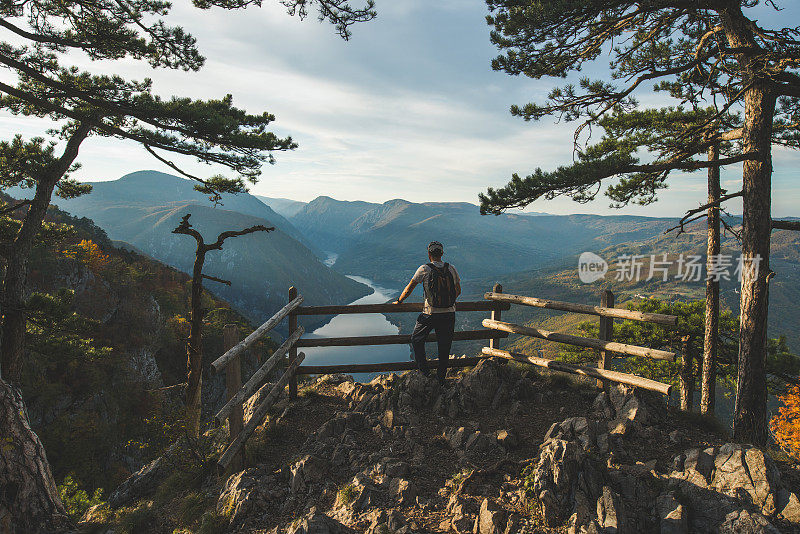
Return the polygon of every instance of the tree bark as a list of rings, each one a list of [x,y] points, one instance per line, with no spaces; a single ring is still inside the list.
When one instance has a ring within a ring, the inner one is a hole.
[[[78,154],[79,146],[88,135],[91,129],[90,123],[81,123],[71,135],[61,156],[45,169],[37,181],[36,191],[22,224],[9,250],[3,284],[2,307],[2,321],[0,351],[0,376],[14,383],[19,380],[25,345],[26,318],[24,297],[29,258],[36,236],[40,231],[49,206],[53,191],[58,182],[70,168]]]
[[[738,363],[737,391],[734,416],[734,439],[763,446],[768,443],[767,401],[765,367],[769,291],[768,284],[771,224],[771,136],[776,97],[770,90],[768,82],[755,82],[745,95],[745,119],[743,137],[743,151],[758,151],[761,156],[758,160],[746,160],[743,166],[743,189],[742,272],[740,306],[740,341]]]
[[[719,333],[719,282],[707,276],[706,285],[704,347],[702,361],[701,398],[700,409],[702,414],[713,414],[715,406],[716,367]],[[707,212],[707,272],[711,272],[712,262],[711,258],[720,254],[720,211],[719,206],[710,206]],[[708,171],[708,204],[718,201],[721,195],[720,184],[720,167],[710,167]],[[709,149],[708,157],[710,161],[717,161],[719,145],[713,145]]]
[[[190,332],[187,347],[187,380],[188,384],[186,398],[186,418],[187,432],[194,437],[198,437],[200,424],[202,405],[201,401],[202,389],[202,327],[203,315],[202,304],[203,280],[202,271],[206,252],[204,243],[200,240],[197,244],[193,272],[191,291],[191,305]]]
[[[691,411],[693,407],[693,399],[695,382],[694,365],[695,356],[691,336],[686,336],[682,339],[683,347],[681,358],[681,367],[679,376],[680,392],[680,408],[684,411]]]
[[[27,412],[18,389],[0,379],[0,448],[0,531],[4,534],[31,534],[61,532],[73,526],[60,500],[55,482],[52,476],[42,444],[28,423]]]
[[[718,12],[729,46],[735,50],[742,50],[737,55],[744,88],[744,121],[741,141],[743,153],[758,153],[758,158],[745,160],[743,164],[743,184],[742,273],[740,297],[740,325],[737,390],[734,414],[734,440],[762,446],[768,443],[765,364],[766,354],[770,238],[771,228],[771,141],[777,96],[772,82],[764,71],[763,59],[747,51],[761,49],[753,34],[753,22],[744,16],[738,1],[719,5]]]

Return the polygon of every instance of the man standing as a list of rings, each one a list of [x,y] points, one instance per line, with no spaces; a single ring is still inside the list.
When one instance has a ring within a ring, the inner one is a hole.
[[[437,337],[439,361],[437,374],[440,384],[444,384],[455,324],[455,302],[461,291],[459,275],[452,265],[442,262],[443,246],[439,241],[432,241],[428,246],[428,257],[430,262],[419,267],[409,283],[394,304],[399,304],[408,297],[419,283],[423,284],[425,300],[422,313],[418,316],[412,336],[411,344],[414,356],[420,371],[428,377],[429,373],[425,351],[425,339],[434,329]]]

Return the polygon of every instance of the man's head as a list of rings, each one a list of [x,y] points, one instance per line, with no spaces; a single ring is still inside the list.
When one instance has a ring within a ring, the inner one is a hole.
[[[443,244],[437,241],[433,241],[429,243],[427,250],[430,261],[440,261],[442,257],[443,253]]]

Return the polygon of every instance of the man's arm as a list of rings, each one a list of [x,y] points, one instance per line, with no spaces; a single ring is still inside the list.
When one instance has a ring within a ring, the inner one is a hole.
[[[392,303],[395,304],[401,304],[403,300],[404,300],[411,294],[418,283],[412,279],[405,288],[397,300]]]

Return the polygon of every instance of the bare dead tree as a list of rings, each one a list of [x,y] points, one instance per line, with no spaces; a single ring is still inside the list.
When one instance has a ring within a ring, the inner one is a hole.
[[[203,236],[189,224],[190,214],[186,214],[172,233],[192,236],[197,241],[192,277],[190,331],[187,343],[187,375],[186,410],[186,428],[189,435],[197,438],[199,434],[201,410],[202,374],[202,331],[204,310],[202,306],[203,278],[230,286],[230,281],[207,275],[202,272],[204,264],[206,253],[213,250],[222,250],[224,240],[261,231],[266,232],[274,231],[275,227],[267,227],[263,225],[256,225],[242,230],[221,232],[214,243],[205,243]]]

